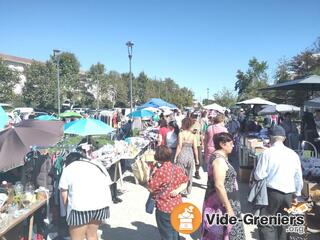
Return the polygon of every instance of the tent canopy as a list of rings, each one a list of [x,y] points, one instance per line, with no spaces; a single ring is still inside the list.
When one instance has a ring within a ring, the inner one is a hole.
[[[299,112],[300,110],[300,108],[296,106],[284,104],[279,104],[275,105],[270,105],[266,107],[262,110],[258,112],[258,115],[264,115],[280,113],[293,112]]]
[[[319,97],[312,99],[304,102],[304,106],[308,107],[319,108],[320,108],[320,97]]]
[[[270,101],[268,101],[264,99],[257,97],[258,98],[254,98],[239,102],[235,103],[238,105],[275,105],[277,104]]]
[[[154,112],[148,110],[142,109],[138,110],[137,110],[127,115],[128,117],[133,118],[152,118],[154,116]]]
[[[211,110],[215,110],[221,113],[225,113],[226,109],[227,108],[223,107],[216,103],[212,103],[214,104],[207,105],[203,107],[204,109]]]
[[[260,90],[293,90],[320,91],[320,76],[316,75],[312,75],[305,78],[289,81],[283,83],[272,85],[266,88]]]
[[[152,98],[150,99],[146,102],[146,103],[139,107],[139,109],[150,107],[157,108],[161,107],[166,106],[172,109],[177,109],[177,107],[176,106],[165,101],[159,98]]]

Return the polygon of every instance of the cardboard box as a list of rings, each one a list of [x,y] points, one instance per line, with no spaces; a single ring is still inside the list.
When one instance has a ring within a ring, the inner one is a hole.
[[[306,197],[317,198],[319,198],[320,196],[320,184],[307,181],[308,180],[304,180],[303,188],[302,191],[302,195]]]
[[[249,148],[253,148],[253,147],[258,140],[259,139],[254,138],[252,139],[246,139],[246,146]]]
[[[251,173],[253,169],[252,167],[240,167],[239,170],[239,178],[240,182],[249,183]]]
[[[263,147],[263,141],[262,141],[259,139],[254,138],[252,139],[246,139],[247,141],[246,140],[246,145],[249,149],[250,148],[254,150],[257,147]]]
[[[264,152],[267,148],[263,147],[256,147],[254,150],[255,154],[260,154]]]

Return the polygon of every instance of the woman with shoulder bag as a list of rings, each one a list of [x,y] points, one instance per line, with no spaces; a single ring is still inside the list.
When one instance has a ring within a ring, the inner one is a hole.
[[[155,160],[158,161],[152,170],[151,176],[148,182],[148,188],[152,195],[155,200],[156,206],[156,219],[159,232],[162,240],[179,240],[179,234],[173,228],[170,221],[170,215],[172,211],[178,204],[182,203],[181,192],[187,188],[188,178],[185,174],[183,169],[175,165],[170,161],[171,155],[171,150],[166,146],[162,145],[162,146],[157,147],[155,154]]]
[[[90,161],[86,159],[79,153],[73,152],[68,155],[66,159],[66,166],[63,171],[59,183],[59,187],[64,204],[67,209],[67,222],[70,232],[71,240],[94,240],[98,239],[97,232],[99,226],[105,219],[109,218],[110,214],[109,206],[111,205],[111,195],[109,185],[112,183],[109,175],[102,165],[95,161]]]

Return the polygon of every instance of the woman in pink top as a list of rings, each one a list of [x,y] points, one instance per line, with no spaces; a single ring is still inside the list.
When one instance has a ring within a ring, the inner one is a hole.
[[[209,125],[205,134],[204,144],[204,148],[205,160],[207,164],[212,154],[215,150],[213,139],[214,135],[215,135],[222,132],[228,132],[226,127],[224,126],[224,122],[225,118],[224,115],[220,114],[213,118],[213,124]]]

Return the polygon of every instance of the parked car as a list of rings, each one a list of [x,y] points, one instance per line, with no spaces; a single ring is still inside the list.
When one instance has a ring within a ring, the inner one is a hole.
[[[48,115],[48,113],[46,112],[34,112],[34,114],[35,118],[40,116],[43,115]]]
[[[67,110],[71,110],[73,106],[73,102],[70,100],[65,100],[63,104],[62,105],[61,112],[63,112]]]

